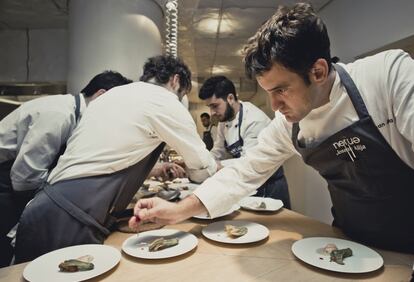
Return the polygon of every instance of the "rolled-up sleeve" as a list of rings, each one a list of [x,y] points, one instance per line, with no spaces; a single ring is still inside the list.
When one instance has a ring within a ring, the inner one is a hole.
[[[245,156],[241,158],[238,162],[224,168],[212,177],[206,180],[194,193],[200,200],[213,218],[218,216],[227,210],[232,205],[236,203],[244,197],[248,195],[259,187],[289,158],[294,154],[297,153],[291,141],[291,125],[280,115],[276,115],[275,119],[259,134],[257,145],[249,150]]]
[[[177,151],[177,153],[183,157],[187,168],[187,172],[191,180],[200,183],[215,173],[217,169],[217,165],[214,159],[197,133],[196,126],[189,112],[181,104],[177,103],[177,105],[169,105],[169,107],[174,107],[174,110],[162,111],[152,115],[151,119],[153,127],[160,139]],[[174,113],[174,115],[168,114],[170,113]]]

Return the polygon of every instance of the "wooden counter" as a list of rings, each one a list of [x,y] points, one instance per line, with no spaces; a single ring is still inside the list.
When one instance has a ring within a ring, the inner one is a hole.
[[[337,273],[316,268],[308,265],[295,258],[291,251],[292,242],[305,237],[324,236],[344,238],[341,232],[335,228],[283,208],[280,212],[266,214],[242,211],[235,212],[231,215],[217,220],[230,219],[238,219],[247,220],[263,224],[270,229],[269,238],[261,242],[238,246],[216,243],[205,238],[201,234],[201,228],[212,221],[196,220],[192,219],[179,224],[167,227],[190,232],[197,236],[199,240],[198,248],[189,253],[172,259],[154,260],[146,260],[133,258],[123,253],[119,265],[110,271],[89,281],[115,281],[119,282],[136,281],[181,281],[298,281],[313,281],[317,282],[334,281],[409,281],[411,277],[414,255],[377,250],[384,258],[384,267],[374,272],[363,274],[347,274]],[[14,266],[0,269],[0,281],[24,281],[22,273],[26,263]],[[111,235],[104,243],[113,246],[120,250],[123,241],[131,235],[117,232]]]

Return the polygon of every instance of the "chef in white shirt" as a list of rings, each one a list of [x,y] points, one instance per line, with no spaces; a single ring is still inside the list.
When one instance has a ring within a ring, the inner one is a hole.
[[[220,161],[222,166],[227,166],[242,161],[240,158],[245,156],[246,152],[257,145],[257,138],[260,132],[270,123],[270,119],[265,113],[250,102],[243,102],[238,99],[235,87],[232,81],[224,76],[214,76],[207,79],[203,84],[199,92],[199,98],[204,101],[209,108],[212,116],[216,117],[219,121],[216,140],[214,146],[210,152],[216,160]],[[269,197],[282,200],[286,208],[290,208],[290,201],[287,182],[283,170],[281,166],[265,183],[258,188],[256,196],[265,197]]]
[[[6,235],[17,222],[27,202],[33,197],[35,192],[46,180],[50,172],[65,149],[67,141],[88,104],[111,88],[132,82],[117,72],[111,71],[105,71],[92,78],[88,84],[84,87],[79,95],[55,95],[42,97],[26,102],[3,119],[0,124],[0,247],[2,251],[0,255],[0,267],[9,265],[12,255],[11,241]]]
[[[33,259],[52,250],[77,244],[102,243],[109,233],[115,219],[112,215],[125,209],[153,167],[166,143],[176,150],[184,159],[188,176],[192,181],[201,182],[216,172],[217,165],[214,159],[206,149],[196,130],[196,126],[189,112],[179,101],[191,88],[191,72],[181,60],[168,56],[157,56],[149,59],[145,64],[141,81],[114,88],[90,105],[68,141],[67,147],[48,179],[47,183],[23,212],[17,232],[15,254],[17,263]]]
[[[414,204],[414,61],[408,54],[400,50],[390,50],[346,64],[331,64],[330,43],[326,27],[308,3],[297,3],[292,8],[280,7],[249,41],[245,49],[245,65],[248,76],[256,78],[259,84],[269,95],[272,107],[276,112],[276,116],[268,127],[261,132],[257,146],[248,152],[244,161],[222,169],[214,176],[206,181],[189,197],[178,203],[167,203],[157,198],[138,202],[135,207],[135,216],[130,219],[131,227],[137,227],[136,217],[145,220],[152,219],[158,222],[173,223],[207,211],[214,218],[262,184],[271,173],[287,159],[295,154],[300,154],[308,165],[312,166],[326,179],[333,204],[334,225],[342,229],[351,239],[381,248],[414,253]]]

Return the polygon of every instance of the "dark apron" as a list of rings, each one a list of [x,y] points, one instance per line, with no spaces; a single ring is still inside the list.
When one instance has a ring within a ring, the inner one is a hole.
[[[212,139],[211,131],[212,125],[211,125],[209,130],[204,131],[203,133],[203,137],[202,139],[206,146],[207,150],[209,150],[209,151],[213,148],[214,144],[213,137]]]
[[[370,116],[359,92],[348,73],[340,65],[334,65],[359,117],[358,121],[329,137],[317,146],[307,148],[298,142],[297,137],[300,129],[297,123],[293,124],[292,137],[293,144],[308,165],[313,166],[326,179],[333,204],[332,211],[334,219],[333,225],[339,227],[351,238],[373,246],[383,248],[406,252],[414,252],[414,207],[413,203],[414,195],[414,170],[404,163],[393,150],[377,128]]]
[[[1,217],[0,222],[0,251],[0,267],[8,266],[13,256],[13,249],[10,243],[11,239],[7,237],[8,232],[16,225],[28,201],[32,199],[35,193],[35,190],[20,192],[14,190],[11,182],[10,175],[11,169],[15,160],[14,159],[0,164],[0,213]],[[75,95],[75,117],[77,121],[80,114],[80,99],[79,95]],[[62,155],[66,147],[66,143],[60,148],[59,152],[54,161],[48,170],[50,171],[55,167],[59,157]]]
[[[15,254],[15,262],[19,263],[31,260],[45,253],[64,247],[82,244],[102,244],[114,226],[116,219],[113,214],[119,213],[125,209],[154,166],[166,143],[162,143],[148,156],[134,165],[125,169],[111,174],[61,181],[52,185],[46,184],[24,211],[20,220],[17,232]]]
[[[280,167],[262,186],[257,189],[255,196],[263,197],[267,197],[282,200],[285,207],[290,209],[290,200],[287,182],[284,174],[283,167]],[[240,158],[244,143],[243,139],[241,136],[241,128],[243,117],[243,106],[240,102],[240,107],[238,123],[238,131],[239,139],[234,143],[229,146],[225,140],[224,146],[227,152],[234,158]]]

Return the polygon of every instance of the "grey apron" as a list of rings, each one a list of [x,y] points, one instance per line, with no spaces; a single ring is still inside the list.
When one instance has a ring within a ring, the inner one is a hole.
[[[1,217],[0,222],[0,251],[0,267],[8,266],[13,256],[13,249],[10,243],[11,239],[6,236],[11,229],[16,225],[28,201],[34,197],[35,190],[20,192],[14,191],[11,181],[10,176],[11,169],[15,160],[14,159],[0,164],[0,213]],[[80,99],[79,95],[74,96],[75,102],[75,117],[77,122],[80,115]],[[51,171],[55,166],[60,155],[62,155],[66,147],[66,143],[60,148],[59,152],[54,161],[48,170]]]
[[[327,181],[333,205],[332,210],[334,220],[333,225],[340,227],[349,237],[372,246],[406,252],[414,252],[414,207],[413,203],[414,195],[414,170],[402,161],[390,146],[380,132],[370,116],[359,92],[350,76],[340,65],[334,65],[359,117],[358,121],[330,136],[319,145],[312,147],[305,147],[298,142],[299,125],[294,123],[292,133],[292,140],[295,147],[300,153],[307,164],[315,168]]]
[[[264,197],[268,197],[276,199],[280,199],[284,203],[284,207],[290,209],[290,200],[287,181],[284,175],[283,167],[281,167],[260,187],[259,187],[255,196]],[[224,145],[227,152],[235,158],[240,158],[244,143],[243,139],[241,136],[241,128],[243,117],[243,104],[240,103],[240,109],[238,123],[238,131],[239,139],[234,143],[230,145],[225,141]]]
[[[102,244],[104,240],[109,234],[116,220],[113,215],[122,212],[127,206],[152,169],[166,143],[162,143],[148,156],[134,165],[123,170],[110,174],[69,180],[58,182],[52,185],[46,184],[23,212],[17,232],[15,254],[15,262],[19,263],[31,260],[45,253],[64,247],[81,244]]]

